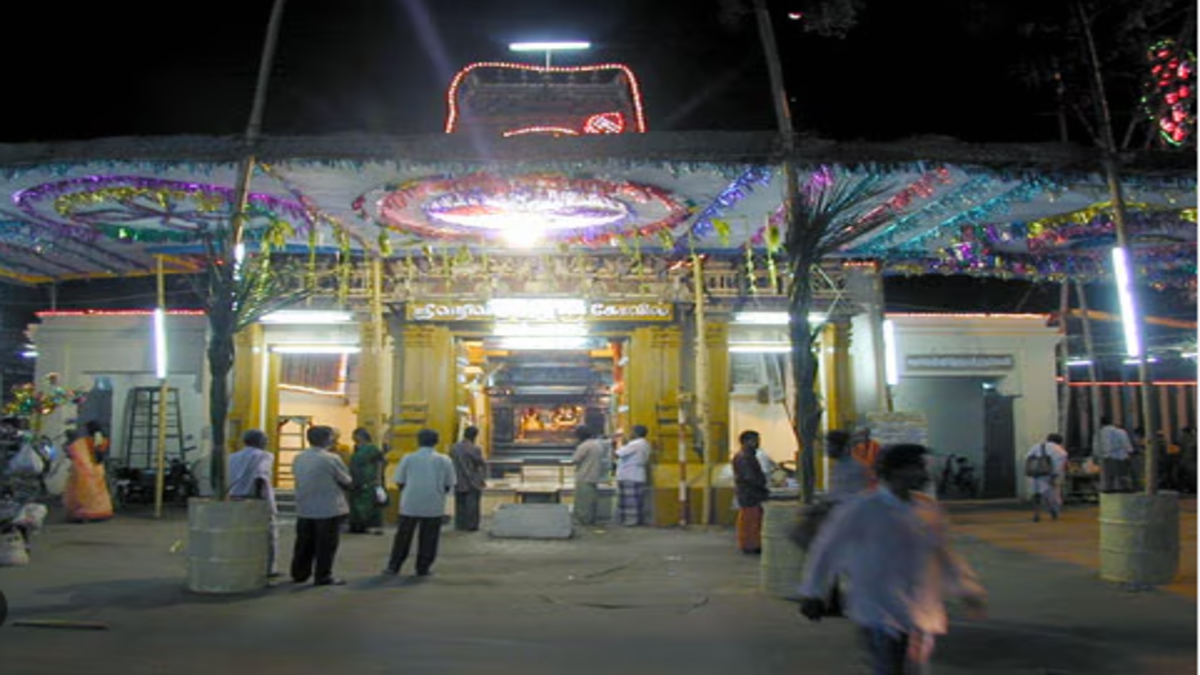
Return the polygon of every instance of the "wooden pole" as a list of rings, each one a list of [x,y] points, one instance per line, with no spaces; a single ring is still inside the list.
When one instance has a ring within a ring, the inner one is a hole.
[[[1085,349],[1088,365],[1087,369],[1090,386],[1089,386],[1091,410],[1091,414],[1088,427],[1090,432],[1088,443],[1093,444],[1092,451],[1093,456],[1096,451],[1094,444],[1098,436],[1099,426],[1099,419],[1102,415],[1101,405],[1096,366],[1096,358],[1085,290],[1081,281],[1075,281],[1076,291],[1082,315],[1082,325]]]
[[[694,288],[696,313],[695,328],[696,334],[695,341],[695,397],[696,413],[695,434],[702,450],[703,489],[701,522],[706,525],[712,524],[712,445],[709,435],[708,395],[707,397],[708,379],[707,324],[706,319],[704,293],[703,260],[699,254],[692,253]]]
[[[166,407],[168,387],[166,372],[160,378],[157,400],[157,423],[156,479],[155,494],[155,518],[162,518],[163,496],[165,480],[165,452],[167,425],[167,412]],[[157,258],[157,303],[158,311],[165,315],[166,308],[163,258],[160,254]],[[159,347],[157,331],[161,328],[155,325],[155,336],[156,362],[162,356],[156,352]],[[161,329],[165,330],[165,322]]]
[[[687,425],[686,394],[680,392],[678,396],[678,440],[677,447],[679,470],[678,501],[680,510],[679,523],[680,527],[686,527],[689,523],[687,470],[688,460],[686,426]]]

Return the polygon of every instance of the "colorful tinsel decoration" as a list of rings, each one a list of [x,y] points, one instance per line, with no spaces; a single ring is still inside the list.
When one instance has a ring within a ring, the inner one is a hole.
[[[62,386],[59,381],[60,377],[58,373],[50,373],[45,376],[46,386],[40,389],[32,382],[17,385],[12,388],[9,402],[5,404],[3,411],[5,416],[33,419],[50,414],[59,408],[69,404],[78,405],[86,399],[87,392]]]

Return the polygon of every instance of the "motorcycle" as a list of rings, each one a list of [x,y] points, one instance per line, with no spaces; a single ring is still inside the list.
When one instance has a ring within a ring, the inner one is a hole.
[[[110,492],[114,500],[114,506],[119,508],[126,505],[155,503],[157,475],[155,469],[123,466],[114,462],[109,471],[112,487]],[[173,503],[186,504],[189,498],[200,494],[199,485],[194,469],[198,461],[188,462],[185,457],[191,448],[184,448],[184,457],[172,457],[165,468],[164,473],[162,498],[164,503]]]
[[[938,494],[945,498],[962,498],[971,499],[977,496],[978,486],[974,468],[966,457],[950,453],[943,462],[941,474],[938,484]]]

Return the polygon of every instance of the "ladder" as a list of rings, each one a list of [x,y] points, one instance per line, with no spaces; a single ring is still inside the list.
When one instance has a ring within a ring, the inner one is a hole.
[[[160,403],[160,387],[133,387],[128,394],[125,411],[124,443],[122,447],[122,458],[127,467],[140,469],[151,469],[156,468]],[[184,439],[178,389],[168,387],[165,404],[166,426],[166,442],[164,450],[164,460],[167,464],[174,458],[186,461],[184,454]]]
[[[312,416],[300,415],[285,415],[278,418],[277,427],[278,449],[274,474],[275,487],[287,490],[294,487],[294,478],[292,470],[292,463],[296,455],[303,451],[307,446],[307,430],[312,424]]]

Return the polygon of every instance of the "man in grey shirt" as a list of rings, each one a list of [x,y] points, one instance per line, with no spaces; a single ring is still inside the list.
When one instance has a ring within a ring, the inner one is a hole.
[[[464,430],[463,439],[451,447],[450,456],[456,472],[455,503],[455,529],[463,531],[478,531],[480,523],[480,509],[482,493],[486,486],[488,467],[480,448],[475,442],[478,436],[479,429],[472,425]]]
[[[394,481],[400,490],[398,525],[389,559],[383,574],[390,576],[398,574],[409,553],[414,533],[419,527],[419,537],[416,564],[417,576],[428,576],[437,555],[446,496],[456,485],[455,469],[449,457],[435,451],[440,436],[436,430],[422,429],[417,434],[418,450],[403,457],[394,474]]]
[[[293,463],[293,473],[295,482],[296,536],[291,567],[291,577],[297,583],[303,583],[313,576],[315,585],[343,585],[345,580],[333,577],[332,570],[339,542],[341,523],[349,512],[345,491],[352,487],[352,478],[342,459],[331,450],[336,434],[330,426],[313,426],[308,429],[306,437],[311,447],[298,454]]]
[[[575,433],[580,442],[573,454],[572,461],[575,466],[574,509],[575,518],[581,525],[593,525],[597,522],[598,510],[598,483],[606,479],[610,471],[610,449],[600,440],[595,438],[591,429],[584,424],[576,428]]]

